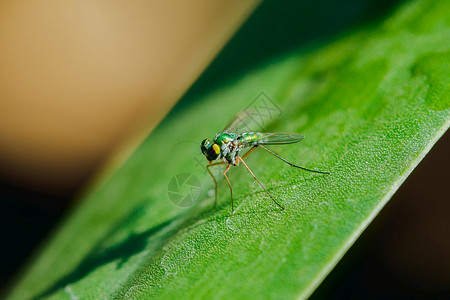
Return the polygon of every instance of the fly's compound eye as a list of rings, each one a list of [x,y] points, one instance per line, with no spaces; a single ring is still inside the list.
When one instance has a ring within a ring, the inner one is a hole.
[[[209,139],[204,139],[201,143],[201,150],[204,155],[206,155],[207,150],[211,147],[211,143],[210,143]]]
[[[208,161],[212,161],[217,159],[220,153],[220,147],[216,144],[210,144],[212,143],[208,140],[210,139],[206,139],[202,141],[201,146],[201,150],[202,152],[206,157]]]

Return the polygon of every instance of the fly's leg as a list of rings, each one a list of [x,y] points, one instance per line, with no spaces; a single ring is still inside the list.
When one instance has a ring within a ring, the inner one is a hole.
[[[232,215],[234,211],[234,206],[233,193],[231,183],[227,175],[226,174],[231,166],[231,164],[228,164],[227,168],[224,170],[223,174],[225,178],[227,181],[228,185],[230,189],[231,202],[232,210]],[[255,148],[256,150],[257,145],[254,145],[249,151],[243,155],[243,158],[247,157]],[[235,165],[237,166],[239,162],[239,159]]]
[[[213,166],[217,166],[225,164],[226,163],[222,161],[222,162],[213,163],[206,166],[206,168],[208,172],[212,178],[215,184],[215,197],[214,208],[216,208],[217,202],[217,194],[218,184],[214,176],[210,170],[209,168]]]
[[[241,158],[244,159],[255,150],[258,146],[259,145],[254,145],[251,149],[244,154]]]
[[[231,166],[231,164],[228,164],[226,168],[223,173],[223,175],[225,178],[227,182],[230,189],[231,202],[232,210],[232,215],[234,211],[234,207],[233,192],[232,187],[229,179],[226,174],[230,168]]]
[[[242,162],[242,163],[253,177],[257,182],[269,196],[274,202],[275,204],[283,210],[285,210],[285,208],[278,203],[272,196],[269,192],[264,186],[257,178],[244,161],[239,155],[238,158],[237,156],[238,161]],[[256,149],[257,146],[255,146],[247,152],[243,157],[249,156],[248,155],[249,153],[255,149]]]
[[[260,147],[271,154],[280,159],[291,166],[294,167],[311,172],[323,174],[330,174],[329,172],[319,171],[310,169],[296,165],[288,161],[277,154],[273,152],[265,147],[261,145],[259,145]],[[252,148],[249,152],[254,149]],[[245,153],[247,154],[243,156],[245,156],[249,153]]]

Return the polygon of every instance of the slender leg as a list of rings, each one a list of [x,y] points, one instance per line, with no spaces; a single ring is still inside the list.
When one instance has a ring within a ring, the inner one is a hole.
[[[253,177],[264,190],[274,202],[277,206],[278,206],[283,210],[285,210],[285,208],[278,203],[272,196],[269,192],[262,184],[257,178],[244,161],[239,155],[237,158],[246,168]],[[253,148],[252,148],[249,152],[253,150],[252,149],[254,149],[257,147]],[[248,154],[248,152],[247,153],[245,154]]]
[[[324,174],[330,174],[329,172],[319,171],[305,168],[294,164],[290,162],[278,155],[273,152],[265,147],[261,145],[259,145],[260,147],[276,157],[280,159],[291,166],[294,167],[304,170],[317,173]],[[247,156],[247,153],[246,154]]]
[[[232,187],[230,182],[229,179],[226,174],[230,168],[231,166],[231,164],[228,164],[225,170],[224,169],[223,175],[227,181],[228,184],[230,189],[231,200],[232,210],[232,215],[234,211],[234,207],[233,194]]]
[[[215,197],[214,208],[216,208],[217,202],[217,192],[218,184],[214,176],[210,170],[209,168],[213,166],[217,166],[225,164],[225,162],[221,161],[222,162],[213,163],[206,166],[206,168],[208,172],[212,178],[215,184]]]
[[[242,159],[244,159],[255,150],[258,146],[259,145],[254,145],[251,149],[242,156]]]
[[[234,211],[234,204],[233,193],[231,183],[227,175],[226,174],[230,168],[231,166],[231,164],[230,163],[224,171],[223,174],[225,178],[227,181],[228,185],[230,189],[231,202],[232,208],[232,214]],[[247,157],[250,153],[254,151],[255,148],[256,150],[257,145],[255,145],[247,152],[242,156],[243,158]],[[239,159],[236,164],[236,167],[239,163]]]

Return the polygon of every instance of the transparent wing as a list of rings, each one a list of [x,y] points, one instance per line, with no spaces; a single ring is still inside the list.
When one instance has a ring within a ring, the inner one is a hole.
[[[264,127],[268,125],[268,123],[272,122],[275,117],[278,117],[273,113],[269,112],[261,107],[250,107],[242,111],[235,115],[235,116],[224,129],[223,132],[231,132],[239,134],[245,132],[259,132],[264,131]]]
[[[254,124],[251,113],[247,112],[247,110],[244,110],[235,115],[235,116],[227,125],[223,130],[223,132],[235,133],[239,134],[244,132],[257,131],[260,129],[258,128],[252,128],[253,122]]]
[[[287,144],[295,143],[299,142],[305,138],[301,135],[296,133],[259,133],[260,138],[259,139],[257,143],[257,144],[266,145]]]

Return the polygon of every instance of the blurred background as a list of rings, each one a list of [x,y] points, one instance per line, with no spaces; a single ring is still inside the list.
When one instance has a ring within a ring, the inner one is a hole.
[[[404,1],[372,0],[264,1],[257,7],[258,1],[173,1],[169,4],[162,1],[104,2],[77,1],[71,4],[48,1],[39,4],[17,1],[3,1],[0,6],[0,233],[4,240],[0,255],[4,258],[0,270],[0,290],[27,260],[42,240],[72,206],[76,204],[77,195],[107,165],[112,169],[122,161],[133,148],[171,110],[181,110],[204,94],[269,60],[298,48],[313,50],[359,27],[369,27],[393,13]],[[448,181],[450,138],[447,132],[402,186],[395,196],[314,294],[312,298],[421,298],[450,296],[450,240],[447,235],[450,228],[450,204],[445,186]]]

